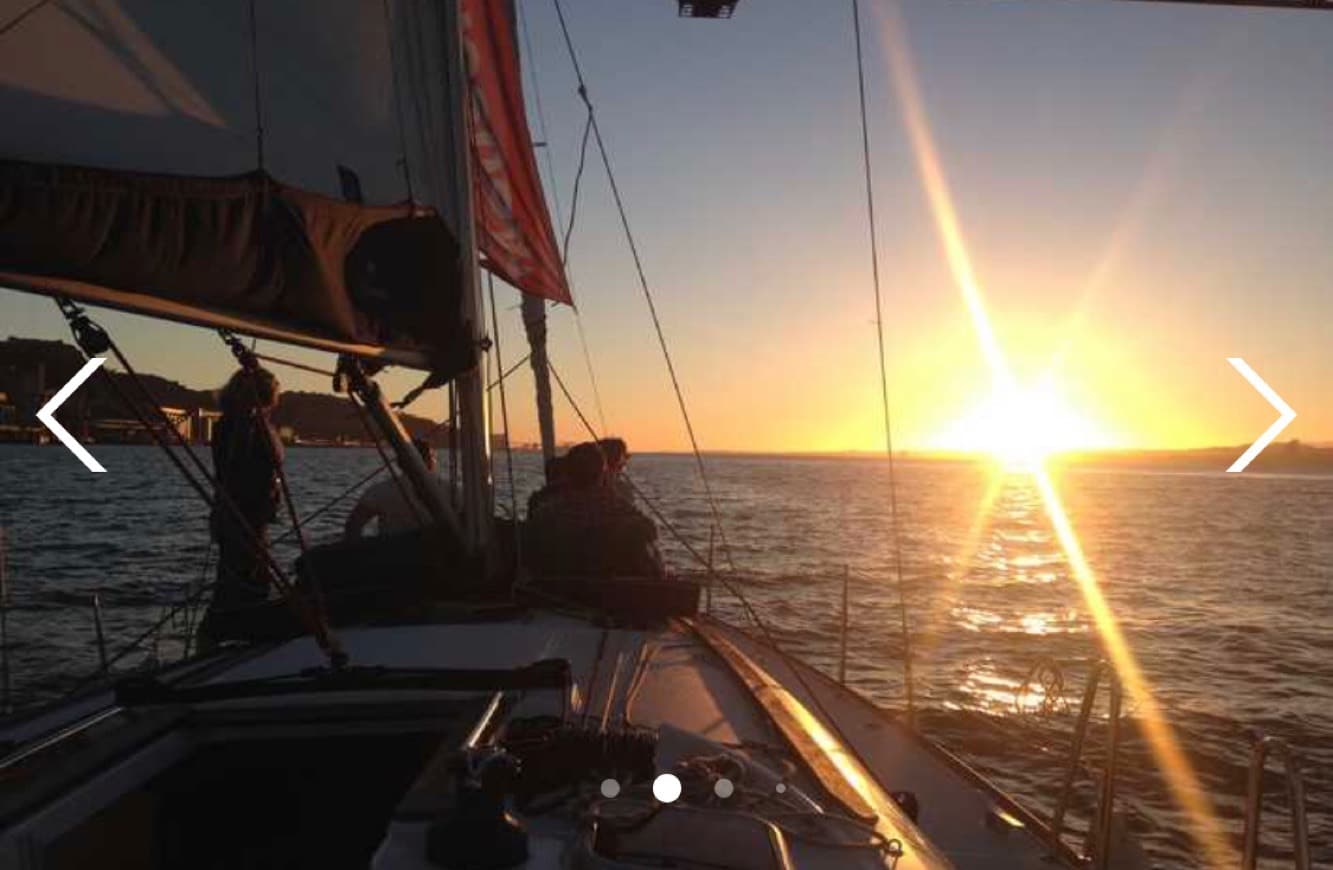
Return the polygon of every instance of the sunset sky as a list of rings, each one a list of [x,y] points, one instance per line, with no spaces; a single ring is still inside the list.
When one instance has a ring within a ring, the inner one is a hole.
[[[1040,0],[904,0],[897,38],[887,0],[865,0],[869,100],[892,411],[897,445],[914,450],[972,444],[994,383],[946,249],[905,116],[904,69],[918,88],[920,112],[996,342],[1020,385],[1047,379],[1073,446],[1178,447],[1249,443],[1277,416],[1225,360],[1242,356],[1295,408],[1299,417],[1281,437],[1333,442],[1333,15],[1314,12]],[[677,20],[674,0],[567,0],[567,12],[701,445],[706,449],[796,451],[877,449],[883,441],[849,1],[742,0],[732,21]],[[609,426],[639,451],[687,449],[688,442],[604,177],[591,154],[569,263]],[[560,198],[566,219],[583,117],[550,2],[525,0]],[[210,332],[108,313],[101,317],[137,366],[200,388],[221,383],[230,357]],[[0,296],[0,334],[69,338],[50,300],[8,292]],[[598,416],[570,310],[551,314],[553,360],[595,422]],[[535,440],[530,376],[514,376],[508,401],[517,440]],[[500,287],[502,347],[510,364],[525,352],[513,290]],[[319,377],[279,371],[288,388],[328,389]],[[583,436],[566,405],[557,404],[562,439]],[[383,379],[395,397],[419,378],[400,372]],[[411,409],[438,418],[444,401],[436,392]],[[284,349],[283,354],[328,364],[324,355]]]

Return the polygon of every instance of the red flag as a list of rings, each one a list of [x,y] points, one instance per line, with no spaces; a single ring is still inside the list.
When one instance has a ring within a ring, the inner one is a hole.
[[[569,304],[572,300],[541,186],[525,114],[511,0],[462,0],[463,37],[471,83],[470,117],[474,199],[478,248],[486,268],[526,293]]]

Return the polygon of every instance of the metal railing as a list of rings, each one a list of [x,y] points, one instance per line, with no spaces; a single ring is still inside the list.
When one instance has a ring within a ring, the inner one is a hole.
[[[1088,729],[1099,686],[1104,674],[1109,680],[1109,711],[1106,761],[1102,776],[1098,805],[1090,827],[1089,836],[1093,869],[1104,870],[1109,866],[1116,774],[1120,740],[1120,722],[1123,699],[1123,689],[1114,671],[1103,661],[1098,661],[1090,671],[1070,749],[1069,763],[1051,823],[1051,835],[1057,842],[1064,830],[1065,818],[1072,796],[1074,784],[1081,762]]]
[[[1251,756],[1245,812],[1242,870],[1256,870],[1263,798],[1263,781],[1269,755],[1281,756],[1285,767],[1286,785],[1290,806],[1294,860],[1296,870],[1308,870],[1312,867],[1305,804],[1304,785],[1300,770],[1300,758],[1290,746],[1278,738],[1263,736],[1255,733]]]

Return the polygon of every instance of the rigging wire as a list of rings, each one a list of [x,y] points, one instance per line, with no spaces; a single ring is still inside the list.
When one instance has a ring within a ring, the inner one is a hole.
[[[558,187],[556,183],[556,177],[539,83],[540,78],[537,73],[534,53],[526,15],[522,10],[523,3],[517,3],[516,8],[526,54],[529,60],[528,68],[530,85],[534,95],[534,101],[540,133],[544,147],[544,156],[557,219],[560,225],[564,226],[564,221]]]
[[[368,417],[367,413],[353,394],[349,392],[348,397],[356,412],[358,418],[376,450],[384,469],[388,470],[404,502],[408,506],[420,526],[424,527],[433,524],[430,515],[423,516],[423,508],[413,496],[409,488],[395,469]]]
[[[278,437],[268,420],[262,421],[264,434],[263,441],[268,451],[286,510],[302,554],[306,555],[309,551],[309,543],[299,517],[291,492]],[[242,341],[225,329],[219,329],[218,334],[231,351],[242,369],[246,373],[258,408],[259,391],[258,382],[260,367],[253,349],[246,349]],[[325,629],[329,627],[328,610],[321,583],[313,565],[307,564],[306,571],[313,607]],[[330,653],[330,662],[336,667],[341,667],[345,662],[346,655],[340,650]]]
[[[501,386],[506,379],[516,371],[525,363],[529,361],[531,353],[525,355],[487,385],[487,390],[489,391]],[[436,429],[441,428],[447,424],[443,422],[437,425]]]
[[[307,364],[301,363],[275,356],[257,353],[252,345],[250,352],[259,360],[289,367],[295,369],[332,378],[337,375],[334,371],[323,369]]]
[[[69,323],[77,344],[88,357],[110,351],[159,419],[155,425],[105,367],[98,368],[99,376],[139,422],[205,504],[213,511],[220,507],[239,522],[242,543],[265,567],[268,579],[314,637],[334,668],[346,664],[346,655],[317,602],[311,602],[296,588],[268,548],[260,543],[257,535],[232,498],[203,464],[148,391],[137,372],[108,333],[88,316],[81,307],[65,297],[55,297],[56,304]],[[190,469],[168,442],[163,430],[170,432],[177,444],[191,460],[203,482]],[[212,486],[212,495],[205,483]]]
[[[687,433],[713,519],[718,528],[724,554],[730,567],[736,570],[728,540],[722,525],[717,504],[669,350],[623,200],[597,120],[560,0],[553,0],[564,40],[578,83],[578,93],[588,112],[588,124],[597,147],[635,266],[640,286],[647,304]]]
[[[261,84],[261,76],[259,58],[256,0],[248,0],[248,18],[251,56],[255,130],[258,168],[262,171],[266,169]]]
[[[563,214],[541,94],[540,79],[536,72],[534,54],[526,15],[519,14],[520,24],[526,52],[529,59],[529,81],[533,93],[539,128],[544,146],[543,150],[549,184],[556,211],[557,224],[564,229],[561,252],[561,258],[567,282],[572,284],[569,263],[569,250],[572,233],[575,225],[581,181],[585,165],[591,118],[585,125],[578,164],[573,187],[570,217],[566,224]],[[605,432],[607,426],[602,399],[580,311],[577,305],[571,305],[582,354],[587,371],[600,424]]]
[[[385,23],[387,44],[391,69],[391,80],[394,99],[394,109],[408,203],[415,205],[416,201],[414,193],[410,159],[407,148],[407,141],[401,91],[399,87],[399,66],[395,49],[393,19],[389,5],[389,0],[381,0]]]
[[[511,518],[514,522],[514,532],[516,553],[520,552],[520,543],[516,486],[512,449],[510,441],[510,423],[507,408],[507,401],[503,374],[499,379],[500,402],[504,429],[504,440],[511,505]],[[504,371],[494,285],[494,275],[488,272],[488,288],[493,330],[494,334],[493,339],[497,369]]]
[[[6,35],[17,27],[30,16],[51,2],[51,0],[38,0],[27,8],[21,11],[0,27],[0,36]]]
[[[636,496],[643,501],[653,515],[694,559],[711,574],[713,570],[713,564],[699,552],[670,521],[642,488],[637,485],[627,473],[623,473],[624,480],[628,481]],[[600,441],[601,437],[588,419],[554,366],[550,365],[549,369],[566,400],[594,442]]]
[[[589,112],[582,137],[580,153],[573,185],[570,214],[564,233],[561,255],[567,278],[569,273],[569,250],[573,233],[576,223],[582,178],[584,174],[590,133],[592,129],[592,116]],[[597,380],[579,308],[573,304],[574,320],[591,386],[600,424],[604,433],[608,428]]]
[[[592,129],[593,119],[591,112],[588,112],[581,140],[580,152],[573,184],[571,207],[569,220],[564,229],[561,253],[562,261],[568,270],[570,244],[572,234],[576,224],[578,203],[582,179],[584,174],[589,140]]]
[[[865,73],[859,0],[852,0],[853,24],[857,70],[864,176],[867,209],[878,346],[878,358],[888,471],[891,529],[903,644],[903,660],[908,723],[915,725],[915,714],[910,637],[906,608],[900,526],[885,352],[881,282],[879,265],[866,96]]]
[[[331,509],[386,470],[385,466],[381,465],[376,467],[368,474],[364,476],[322,506],[301,519],[300,523],[302,527],[307,527],[311,522]],[[284,541],[295,533],[295,528],[288,528],[283,534],[274,539],[273,544],[275,545]]]
[[[809,700],[823,717],[825,724],[841,741],[843,745],[850,748],[852,744],[838,723],[809,684],[801,670],[803,663],[784,652],[767,626],[742,590],[726,576],[716,571],[711,561],[704,558],[665,517],[649,497],[629,476],[624,475],[635,493],[672,535],[705,569],[709,577],[718,581],[737,599],[751,621],[761,633],[763,641],[784,659]],[[550,370],[566,399],[593,440],[599,440],[599,436],[571,394],[555,368],[551,365]]]

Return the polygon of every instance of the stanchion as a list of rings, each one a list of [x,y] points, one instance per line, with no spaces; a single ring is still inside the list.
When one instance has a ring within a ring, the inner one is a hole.
[[[109,666],[105,640],[103,621],[99,594],[95,593],[92,597],[92,606],[95,626],[95,630],[101,671],[104,676],[109,672]]]
[[[844,565],[844,571],[842,589],[839,668],[838,673],[839,684],[846,687],[847,652],[847,640],[849,625],[849,589],[850,571],[849,566]]]

